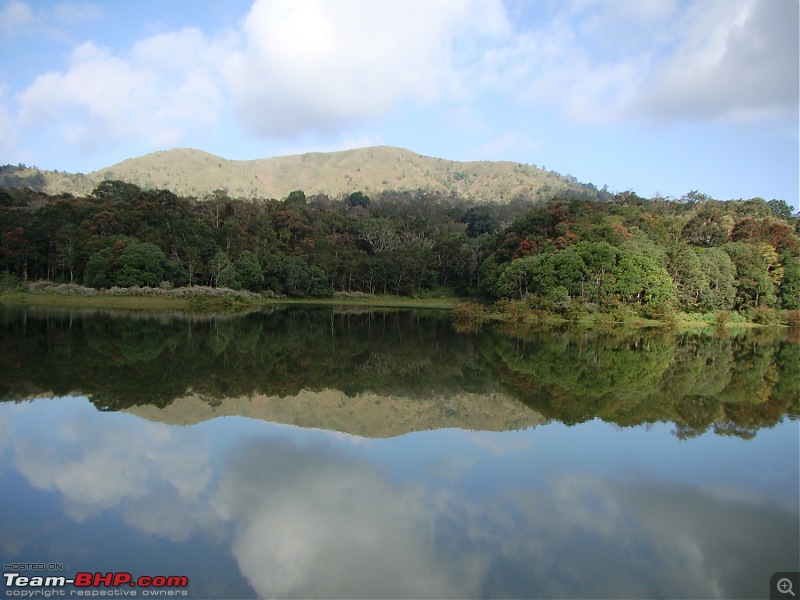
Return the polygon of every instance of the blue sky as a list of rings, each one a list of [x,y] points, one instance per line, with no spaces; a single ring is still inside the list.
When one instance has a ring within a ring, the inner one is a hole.
[[[401,146],[425,155],[457,160],[509,160],[541,166],[614,191],[678,197],[694,189],[717,198],[780,198],[798,207],[799,11],[797,0],[267,0],[118,0],[112,1],[0,0],[0,163],[23,163],[48,169],[87,172],[151,151],[192,146],[233,160],[376,145]]]

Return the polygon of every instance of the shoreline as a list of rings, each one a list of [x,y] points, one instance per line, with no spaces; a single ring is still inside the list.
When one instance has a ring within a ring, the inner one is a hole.
[[[473,301],[456,297],[428,298],[412,298],[387,295],[349,295],[331,298],[271,298],[231,291],[229,295],[223,291],[212,296],[199,292],[193,295],[172,296],[165,292],[143,293],[138,289],[133,293],[99,291],[90,295],[73,292],[12,290],[0,293],[0,306],[33,306],[46,308],[97,309],[144,312],[177,311],[189,313],[218,312],[233,313],[275,306],[331,306],[383,309],[452,310],[459,306]],[[527,327],[568,327],[587,330],[604,330],[620,328],[672,328],[680,331],[702,329],[789,328],[783,323],[757,323],[746,320],[733,311],[724,311],[729,315],[736,315],[738,319],[730,319],[721,327],[714,323],[709,314],[677,312],[667,319],[655,319],[629,314],[620,319],[613,319],[611,313],[586,314],[573,321],[557,314],[530,311],[509,313],[496,306],[487,306],[479,318],[460,319],[454,315],[453,323],[466,328],[478,329],[485,324],[492,324]]]
[[[183,310],[190,312],[207,309],[226,310],[233,312],[243,309],[283,305],[347,306],[377,308],[402,308],[448,310],[465,300],[461,298],[408,298],[388,295],[362,296],[335,298],[286,298],[246,297],[240,294],[205,296],[201,294],[190,296],[144,295],[140,293],[122,294],[112,294],[100,292],[90,295],[49,291],[36,292],[16,290],[0,293],[0,305],[23,306],[34,306],[58,308],[90,308],[136,310],[142,311]]]

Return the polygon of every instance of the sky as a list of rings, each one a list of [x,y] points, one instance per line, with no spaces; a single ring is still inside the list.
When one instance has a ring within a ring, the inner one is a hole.
[[[715,198],[778,198],[799,209],[800,3],[796,0],[370,0],[0,0],[0,163],[86,173],[148,152],[191,146],[235,161],[379,145],[400,146],[421,154],[453,160],[507,160],[543,167],[613,191],[677,198],[695,190]]]

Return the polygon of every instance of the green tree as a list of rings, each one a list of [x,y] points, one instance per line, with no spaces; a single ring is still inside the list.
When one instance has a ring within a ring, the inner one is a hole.
[[[262,272],[260,263],[256,255],[246,249],[238,255],[235,262],[235,267],[240,279],[242,287],[250,291],[256,292],[262,290],[264,286],[264,276]]]
[[[86,265],[85,284],[91,287],[98,288],[107,288],[115,285],[115,281],[114,264],[112,258],[112,248],[104,248],[93,254],[89,259]]]
[[[585,266],[586,284],[584,291],[585,297],[594,302],[599,300],[608,295],[613,287],[614,281],[614,273],[619,249],[604,241],[600,242],[591,242],[583,241],[575,245],[575,250],[579,255]]]
[[[698,300],[702,308],[728,310],[733,308],[736,295],[736,286],[735,281],[736,269],[729,255],[720,248],[698,248],[694,250],[707,283],[707,287],[702,292]]]
[[[459,221],[467,224],[466,235],[470,237],[476,237],[486,233],[494,233],[499,229],[499,225],[488,207],[482,206],[469,208]]]
[[[368,209],[370,205],[370,199],[367,195],[360,191],[357,191],[352,193],[348,196],[346,201],[347,207],[351,209],[359,207],[366,209]]]
[[[779,289],[779,294],[783,308],[788,309],[800,309],[800,259],[785,254],[780,258],[783,265],[783,277]]]
[[[675,286],[667,271],[662,267],[649,255],[629,250],[622,250],[615,271],[616,280],[614,290],[624,302],[642,304],[648,302],[669,302],[675,299]]]
[[[213,286],[238,288],[240,284],[238,274],[234,265],[226,253],[221,250],[214,255],[209,264],[209,269],[211,276],[211,281]]]
[[[678,244],[668,254],[668,270],[677,289],[677,298],[682,305],[692,307],[699,304],[703,295],[709,287],[709,283],[707,279],[700,260],[696,252],[684,244]]]
[[[793,213],[792,209],[784,200],[780,199],[773,199],[767,203],[770,208],[775,214],[784,219],[791,219]]]
[[[494,291],[496,296],[501,297],[515,297],[520,298],[529,293],[531,285],[533,272],[537,270],[539,259],[538,255],[516,259],[512,261],[503,267],[497,280]]]
[[[723,246],[723,250],[730,256],[736,270],[736,294],[733,307],[739,310],[762,306],[772,306],[775,302],[775,286],[769,275],[768,265],[764,255],[758,247],[747,242],[732,242]]]
[[[682,231],[682,238],[692,245],[703,247],[711,247],[723,245],[727,240],[729,231],[720,213],[716,209],[708,208],[700,211],[685,225]]]
[[[290,192],[285,199],[285,204],[300,205],[306,205],[306,196],[303,190],[295,190]]]
[[[125,182],[118,180],[105,180],[99,184],[92,192],[92,196],[99,199],[115,201],[134,201],[142,192],[141,188],[134,184]]]
[[[162,250],[154,244],[147,242],[143,243],[132,243],[126,246],[119,259],[118,271],[115,284],[124,287],[141,287],[146,286],[151,287],[156,286],[165,279],[167,264],[167,259]]]

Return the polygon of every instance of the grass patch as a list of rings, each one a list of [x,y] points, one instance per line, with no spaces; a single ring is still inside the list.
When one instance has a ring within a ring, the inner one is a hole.
[[[330,298],[273,298],[261,300],[266,306],[275,304],[290,305],[358,306],[380,308],[407,308],[452,310],[461,300],[457,298],[415,298],[387,295],[364,295],[362,296],[346,296]]]
[[[41,306],[59,308],[92,308],[138,310],[189,310],[193,309],[191,300],[186,298],[132,296],[88,296],[66,295],[54,293],[34,293],[18,291],[0,295],[0,303],[21,306]]]
[[[271,298],[245,292],[215,288],[176,288],[172,290],[162,290],[158,288],[114,288],[102,291],[75,286],[37,284],[25,290],[12,290],[0,294],[0,303],[21,306],[39,306],[59,308],[90,308],[153,311],[165,310],[204,311],[236,311],[260,306],[285,305],[306,305],[351,306],[381,308],[398,308],[450,310],[460,301],[455,298],[416,298],[360,294],[329,298]]]

